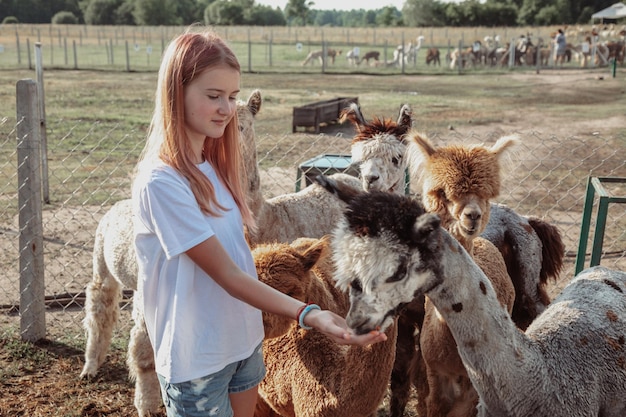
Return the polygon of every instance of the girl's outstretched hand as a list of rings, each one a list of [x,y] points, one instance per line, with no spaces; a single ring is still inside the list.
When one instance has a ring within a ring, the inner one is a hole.
[[[317,330],[329,337],[338,344],[344,344],[365,346],[387,340],[386,334],[382,332],[376,331],[361,335],[354,334],[348,326],[344,318],[328,310],[310,312],[306,317],[306,322]]]

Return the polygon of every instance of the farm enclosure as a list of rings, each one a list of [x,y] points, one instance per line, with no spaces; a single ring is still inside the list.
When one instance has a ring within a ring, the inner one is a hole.
[[[357,73],[381,74],[416,73],[438,74],[445,73],[485,71],[495,72],[502,71],[501,67],[480,66],[469,69],[450,69],[446,58],[456,47],[467,48],[477,41],[485,43],[485,38],[500,39],[498,46],[504,47],[508,42],[514,43],[523,36],[531,40],[533,44],[550,45],[550,36],[558,27],[535,27],[413,28],[259,27],[219,26],[214,29],[228,41],[239,58],[243,69],[248,72]],[[158,68],[161,54],[172,37],[185,29],[185,27],[165,26],[155,27],[133,26],[98,26],[76,25],[17,24],[0,26],[0,69],[34,68],[35,62],[34,51],[36,42],[41,44],[43,66],[47,68],[106,70],[111,71],[154,71]],[[340,52],[335,63],[327,63],[323,67],[316,59],[307,65],[302,65],[307,54],[324,47],[332,48]],[[423,41],[415,54],[403,64],[383,64],[391,62],[398,45],[416,45],[421,36]],[[363,55],[370,51],[379,51],[380,59],[377,66],[364,64],[356,65],[346,58],[348,51],[356,51]],[[441,49],[442,66],[426,65],[426,50],[433,47]],[[574,45],[581,44],[589,27],[572,28],[567,40]],[[579,67],[581,63],[572,61],[567,67]],[[554,63],[549,63],[546,69],[552,68]]]
[[[328,125],[319,136],[306,132],[291,135],[290,110],[305,101],[358,95],[365,116],[396,117],[400,102],[408,102],[414,109],[415,125],[437,142],[491,143],[504,134],[519,132],[524,142],[505,173],[504,192],[499,200],[524,214],[538,216],[556,224],[566,240],[567,266],[559,286],[571,278],[587,175],[625,176],[626,122],[623,70],[612,80],[604,73],[563,71],[555,75],[515,74],[498,77],[430,77],[316,76],[244,74],[242,98],[253,88],[260,88],[264,101],[256,123],[259,160],[263,174],[262,183],[267,196],[295,191],[296,165],[321,153],[349,153],[350,129],[343,125]],[[93,234],[98,220],[113,202],[129,196],[129,173],[142,146],[150,109],[155,75],[83,73],[56,71],[46,74],[51,203],[44,206],[44,239],[47,294],[58,300],[49,300],[46,316],[49,343],[45,349],[54,353],[66,380],[57,379],[41,391],[45,377],[30,378],[39,371],[20,369],[12,357],[3,364],[2,382],[7,394],[0,402],[0,410],[14,416],[21,408],[26,415],[51,415],[132,415],[132,386],[126,382],[123,350],[129,329],[127,311],[117,331],[117,347],[110,361],[105,363],[102,377],[88,384],[76,381],[82,362],[82,290],[90,277]],[[6,307],[2,316],[3,329],[15,329],[18,318],[11,308],[19,297],[17,255],[17,195],[15,142],[14,81],[34,75],[28,72],[0,73],[7,87],[0,91],[4,101],[0,125],[2,205],[0,209],[2,253],[0,260],[6,271],[0,287],[1,304]],[[604,265],[623,266],[626,245],[624,207],[611,207]],[[58,390],[76,393],[70,403],[56,398]],[[115,385],[106,402],[97,394],[107,392]],[[2,339],[3,351],[9,351],[9,343]],[[624,195],[626,191],[617,187],[613,192]],[[17,381],[29,381],[25,389]]]

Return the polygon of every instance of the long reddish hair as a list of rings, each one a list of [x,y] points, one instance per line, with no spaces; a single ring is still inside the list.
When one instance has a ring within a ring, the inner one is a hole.
[[[154,110],[145,147],[140,158],[139,169],[145,164],[150,164],[158,158],[175,169],[189,181],[191,189],[202,211],[213,216],[219,216],[219,210],[225,210],[216,200],[214,188],[212,184],[194,163],[191,145],[185,131],[184,91],[186,86],[204,71],[219,66],[226,65],[240,73],[240,65],[232,50],[217,34],[209,30],[196,33],[188,30],[170,43],[164,53],[158,75]],[[219,177],[231,193],[242,215],[245,224],[251,227],[255,226],[253,215],[247,204],[243,185],[246,181],[246,174],[242,167],[242,158],[239,142],[238,118],[236,112],[226,128],[222,138],[205,138],[203,154],[215,169]]]

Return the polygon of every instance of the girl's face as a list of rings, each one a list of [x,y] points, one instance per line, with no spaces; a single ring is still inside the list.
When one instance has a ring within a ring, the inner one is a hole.
[[[235,114],[237,94],[240,90],[240,73],[225,65],[205,70],[186,86],[184,91],[185,125],[187,134],[192,141],[200,141],[204,143],[205,137],[218,138],[223,136],[226,127]]]

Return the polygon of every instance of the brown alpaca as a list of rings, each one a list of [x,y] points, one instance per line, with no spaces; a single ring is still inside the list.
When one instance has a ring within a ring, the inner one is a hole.
[[[475,146],[471,147],[451,146],[436,148],[424,137],[414,132],[408,135],[411,141],[410,150],[419,152],[423,203],[426,209],[440,216],[442,225],[461,243],[492,283],[501,304],[511,313],[515,296],[515,290],[500,251],[489,241],[479,236],[485,229],[489,219],[490,201],[500,193],[500,158],[509,147],[515,144],[515,139],[510,137],[501,138],[493,147]],[[415,385],[422,393],[424,382],[428,387],[428,395],[425,401],[428,417],[447,416],[475,416],[478,398],[461,360],[453,337],[441,315],[427,298],[425,306],[425,314],[420,334],[420,348],[426,371],[426,381],[423,374],[415,374]]]
[[[369,51],[360,59],[359,64],[360,64],[364,61],[366,61],[369,66],[370,63],[370,59],[371,59],[376,62],[378,62],[379,61],[380,53],[379,51]]]
[[[315,51],[311,51],[301,65],[304,66],[310,62],[312,63],[316,60],[320,60],[320,64],[323,64],[323,50],[319,50]],[[326,56],[330,58],[332,64],[334,64],[336,56],[341,55],[342,51],[328,48],[326,51]]]
[[[432,62],[434,66],[439,66],[441,65],[440,58],[440,52],[438,48],[434,47],[433,48],[429,48],[426,53],[426,65],[430,65]]]
[[[319,332],[300,329],[292,319],[264,314],[266,337],[263,347],[267,373],[259,388],[259,400],[255,417],[277,416],[290,417],[365,417],[374,415],[385,394],[394,359],[396,331],[393,325],[387,330],[388,340],[368,347],[340,346]],[[253,252],[259,279],[275,288],[303,301],[316,303],[324,309],[330,309],[343,316],[347,314],[349,307],[348,295],[337,288],[334,281],[334,268],[331,257],[328,238],[319,239],[301,238],[290,244],[279,243],[259,245]]]

